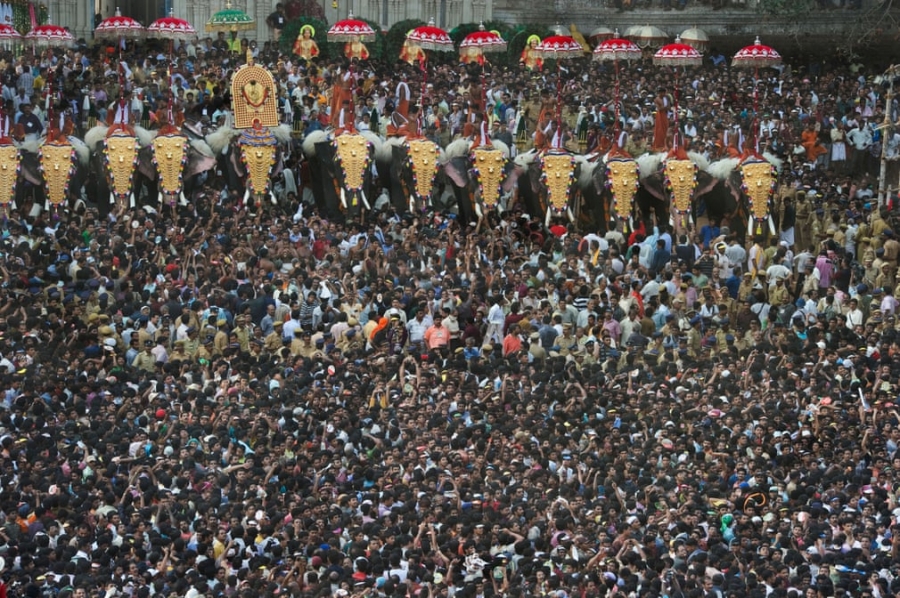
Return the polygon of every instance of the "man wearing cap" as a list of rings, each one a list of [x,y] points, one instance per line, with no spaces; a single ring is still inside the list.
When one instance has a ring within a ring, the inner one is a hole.
[[[143,350],[136,356],[132,365],[137,369],[143,370],[149,372],[155,372],[157,359],[153,353],[154,341],[147,339],[149,340],[144,341]]]
[[[227,320],[223,319],[218,319],[216,322],[216,326],[217,330],[214,337],[213,350],[214,357],[223,355],[226,348],[227,348],[229,335],[227,329]]]
[[[278,320],[272,321],[272,331],[263,338],[263,347],[267,353],[274,354],[282,347],[282,332],[283,322]]]

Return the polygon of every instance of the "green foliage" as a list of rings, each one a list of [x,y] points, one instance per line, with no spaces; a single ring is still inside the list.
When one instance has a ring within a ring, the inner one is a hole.
[[[769,15],[778,16],[802,17],[811,14],[816,7],[816,2],[813,0],[759,0],[757,8],[758,12]]]
[[[279,47],[282,52],[292,54],[293,45],[299,34],[301,27],[307,24],[311,25],[315,30],[314,39],[318,45],[320,53],[319,58],[328,58],[332,56],[333,48],[338,44],[331,44],[327,43],[327,31],[329,26],[327,22],[323,20],[315,18],[302,16],[295,19],[289,20],[282,32],[279,42]],[[339,52],[343,51],[341,46]]]
[[[416,19],[409,19],[397,23],[390,28],[384,40],[381,58],[389,63],[398,60],[401,48],[409,31],[415,28],[426,24],[424,21]]]

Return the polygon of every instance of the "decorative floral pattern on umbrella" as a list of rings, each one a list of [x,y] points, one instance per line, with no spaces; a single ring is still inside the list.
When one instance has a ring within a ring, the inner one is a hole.
[[[117,7],[115,15],[102,21],[94,30],[95,37],[99,39],[111,39],[122,38],[137,39],[143,37],[146,32],[145,28],[137,21],[131,17],[123,16]]]
[[[186,20],[175,17],[173,11],[170,11],[169,16],[158,19],[152,23],[147,29],[147,35],[151,37],[163,39],[184,40],[193,38],[197,33],[193,26]]]
[[[7,40],[20,41],[23,36],[12,26],[8,24],[4,23],[0,23],[0,40]]]
[[[66,47],[74,44],[75,39],[71,32],[61,26],[49,24],[45,24],[34,28],[25,37],[26,40],[38,46],[57,47]]]
[[[682,43],[679,36],[674,43],[666,45],[659,49],[652,58],[655,65],[664,66],[698,66],[702,64],[702,55],[694,48],[686,44]]]
[[[436,26],[432,18],[427,25],[418,27],[409,32],[406,39],[416,44],[421,48],[425,50],[448,51],[452,51],[454,46],[452,40],[447,32]]]
[[[579,57],[584,55],[584,49],[573,37],[564,35],[556,35],[545,38],[535,49],[536,55],[544,59],[562,59]]]
[[[362,20],[354,19],[351,12],[346,19],[336,22],[327,32],[327,39],[331,42],[344,42],[357,41],[366,42],[374,40],[376,35],[375,32],[369,24]]]
[[[732,61],[732,66],[740,68],[762,68],[778,66],[782,63],[782,58],[778,52],[769,46],[760,44],[760,39],[758,36],[753,45],[747,46],[738,51]]]
[[[630,40],[616,37],[602,42],[595,48],[592,55],[594,60],[603,61],[608,61],[623,60],[628,61],[640,59],[642,55],[642,51],[639,46]]]

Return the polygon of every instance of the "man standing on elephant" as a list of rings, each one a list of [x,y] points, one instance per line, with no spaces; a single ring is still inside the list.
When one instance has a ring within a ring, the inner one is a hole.
[[[411,94],[407,79],[406,73],[402,73],[400,76],[400,81],[397,83],[395,97],[396,95],[396,106],[395,111],[408,120]]]

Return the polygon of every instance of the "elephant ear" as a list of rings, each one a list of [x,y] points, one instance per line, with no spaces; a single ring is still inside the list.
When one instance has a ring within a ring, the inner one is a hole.
[[[513,191],[516,187],[518,181],[519,175],[522,170],[518,168],[509,168],[507,172],[501,187],[504,193],[509,193]]]
[[[575,160],[578,171],[577,179],[577,188],[582,191],[589,189],[593,184],[595,170],[599,164],[599,162],[590,162],[587,156],[575,156]]]
[[[702,170],[697,172],[697,185],[695,189],[695,196],[701,196],[711,191],[721,180],[715,177],[714,177],[707,172]]]
[[[642,187],[653,197],[662,202],[667,202],[671,199],[666,192],[664,178],[662,174],[657,172],[645,177],[642,176]]]
[[[450,159],[444,168],[445,172],[457,187],[462,188],[468,186],[468,167],[467,158],[458,157]]]

